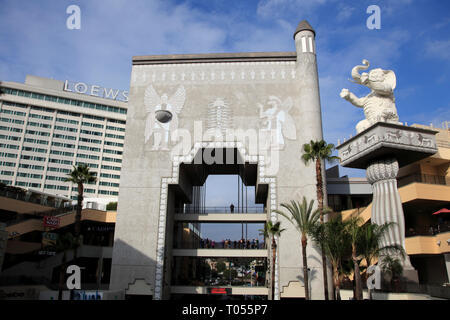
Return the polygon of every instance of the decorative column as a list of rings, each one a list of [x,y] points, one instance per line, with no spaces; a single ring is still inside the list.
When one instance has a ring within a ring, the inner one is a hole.
[[[394,223],[385,234],[381,243],[382,247],[394,245],[399,245],[405,248],[405,222],[402,204],[397,187],[397,182],[396,178],[399,170],[399,164],[395,157],[387,157],[383,159],[371,161],[367,167],[366,171],[367,179],[372,186],[373,192],[372,211],[371,222],[380,225],[387,223]],[[413,269],[407,254],[405,260],[401,259],[404,269]]]
[[[397,124],[382,122],[377,122],[343,143],[337,147],[342,166],[351,168],[366,169],[367,180],[372,184],[373,195],[371,217],[371,222],[380,225],[389,222],[395,223],[385,235],[381,242],[382,247],[395,244],[400,245],[405,249],[405,219],[401,200],[397,187],[397,176],[400,168],[429,156],[437,152],[435,137],[436,131],[415,127],[410,127]],[[403,277],[408,281],[418,283],[418,274],[411,264],[407,254],[405,260],[400,259],[404,268]]]

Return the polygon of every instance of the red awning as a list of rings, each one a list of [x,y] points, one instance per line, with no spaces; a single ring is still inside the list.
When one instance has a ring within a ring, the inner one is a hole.
[[[445,208],[444,208],[442,209],[441,209],[433,213],[432,215],[436,215],[442,213],[450,213],[450,210]]]

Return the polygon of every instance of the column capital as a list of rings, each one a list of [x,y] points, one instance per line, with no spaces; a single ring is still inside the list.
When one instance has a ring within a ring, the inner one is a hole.
[[[386,158],[372,161],[367,167],[366,174],[369,183],[373,184],[379,181],[392,179],[396,179],[399,169],[399,165],[397,160],[393,157],[388,157],[390,158]]]

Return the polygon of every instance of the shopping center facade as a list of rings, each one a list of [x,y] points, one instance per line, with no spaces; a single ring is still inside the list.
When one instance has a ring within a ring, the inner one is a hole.
[[[316,201],[316,167],[301,162],[302,144],[323,138],[316,59],[315,30],[304,20],[294,32],[295,52],[138,56],[133,58],[129,98],[128,102],[90,95],[99,87],[28,76],[25,83],[1,82],[0,108],[1,112],[0,133],[1,153],[0,180],[6,184],[34,190],[45,207],[51,193],[67,200],[76,198],[76,187],[63,180],[76,163],[87,163],[98,178],[96,184],[85,186],[85,197],[102,204],[118,200],[117,212],[85,210],[85,231],[109,227],[108,240],[90,242],[83,253],[89,258],[89,274],[96,275],[96,268],[103,268],[107,259],[107,286],[101,276],[96,279],[104,291],[121,292],[120,297],[131,298],[167,299],[211,294],[211,288],[225,288],[228,295],[272,298],[270,264],[273,252],[268,245],[204,245],[201,227],[207,224],[240,226],[280,221],[285,230],[278,241],[275,269],[274,299],[305,298],[300,240],[300,235],[293,225],[274,211],[283,203],[303,197]],[[438,153],[400,170],[398,184],[406,221],[406,250],[419,274],[420,283],[433,285],[448,282],[450,277],[449,234],[442,219],[431,213],[449,205],[450,141],[448,128],[436,130]],[[331,168],[325,176],[328,205],[345,218],[358,213],[367,224],[371,216],[371,187],[365,178],[346,178]],[[235,207],[207,208],[205,204],[205,182],[209,175],[237,175],[240,201]],[[26,253],[39,248],[40,241],[30,244],[30,239],[47,230],[41,226],[42,216],[30,220],[10,221],[5,218],[9,254]],[[223,262],[230,275],[233,264],[247,267],[264,277],[263,281],[252,278],[244,285],[206,283],[202,268],[208,264],[209,272],[216,269]],[[312,299],[323,299],[323,277],[320,251],[311,240],[307,246]],[[71,229],[74,219],[74,211],[60,215],[62,232]],[[250,187],[254,190],[255,210],[247,207],[243,189]],[[15,212],[14,219],[30,213],[35,209],[16,210],[2,206],[2,214]],[[46,276],[54,274],[60,264],[57,258],[51,257]],[[20,275],[9,256],[7,274]],[[430,227],[436,230],[428,234]]]

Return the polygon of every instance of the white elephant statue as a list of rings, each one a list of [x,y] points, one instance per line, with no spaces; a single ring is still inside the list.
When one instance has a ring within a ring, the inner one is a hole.
[[[381,121],[386,122],[400,124],[395,104],[395,98],[393,92],[396,86],[396,77],[394,72],[390,70],[384,70],[379,68],[373,69],[368,73],[359,74],[359,70],[367,70],[370,62],[364,59],[361,65],[355,66],[352,70],[352,75],[354,82],[366,86],[372,90],[367,96],[360,98],[357,97],[347,89],[342,89],[340,96],[357,107],[363,108],[366,119],[359,122],[356,126],[357,133],[361,132],[377,122]]]

